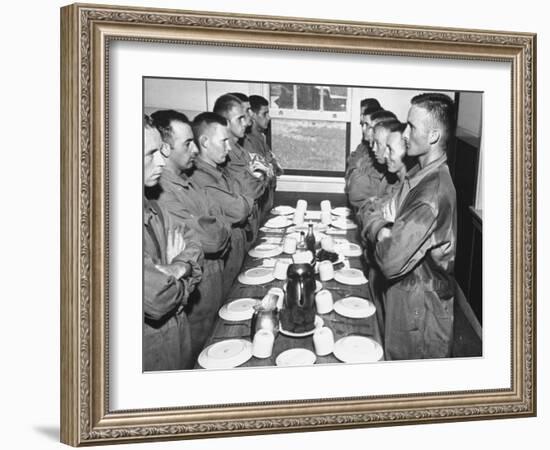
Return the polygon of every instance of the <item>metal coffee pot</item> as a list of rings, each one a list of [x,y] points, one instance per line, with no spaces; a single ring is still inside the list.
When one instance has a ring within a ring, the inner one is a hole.
[[[287,271],[287,278],[286,295],[284,303],[284,307],[291,310],[298,309],[305,309],[310,310],[314,307],[315,301],[315,292],[316,286],[314,269],[311,264],[291,264]]]

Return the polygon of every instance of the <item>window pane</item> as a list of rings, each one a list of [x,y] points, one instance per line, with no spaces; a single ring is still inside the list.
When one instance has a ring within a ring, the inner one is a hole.
[[[297,85],[297,109],[302,110],[312,110],[316,111],[320,110],[320,90],[318,86],[306,85]]]
[[[347,88],[338,86],[329,86],[323,88],[323,109],[326,111],[346,111],[347,101]]]
[[[294,109],[294,84],[270,84],[270,104],[276,104],[278,108],[283,109]]]
[[[284,169],[306,170],[345,171],[346,123],[327,121],[273,119],[271,126],[271,141],[273,150]]]

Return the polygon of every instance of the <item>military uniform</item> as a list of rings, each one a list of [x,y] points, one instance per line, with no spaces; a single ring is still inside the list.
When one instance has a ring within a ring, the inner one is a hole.
[[[222,218],[231,228],[231,238],[230,249],[226,255],[223,276],[223,293],[225,297],[241,269],[245,254],[246,235],[245,228],[254,204],[254,199],[239,193],[238,188],[233,181],[224,171],[205,162],[199,156],[195,162],[195,169],[190,177],[191,181],[206,193],[220,208],[223,214]]]
[[[418,164],[408,173],[396,197],[397,213],[393,225],[381,215],[373,215],[365,228],[366,235],[370,242],[375,243],[374,257],[388,284],[385,296],[385,351],[387,359],[441,358],[450,356],[454,321],[453,306],[455,293],[454,264],[456,249],[456,194],[446,161],[446,155],[442,156],[421,168]],[[376,237],[381,228],[391,225],[391,236],[376,243]]]
[[[144,313],[143,334],[143,367],[144,371],[177,370],[191,368],[194,362],[191,353],[191,338],[189,326],[184,307],[190,294],[201,279],[202,250],[191,229],[186,227],[184,238],[186,245],[185,249],[170,262],[167,258],[166,250],[167,240],[167,231],[171,226],[172,221],[166,212],[156,202],[144,199],[143,250],[144,268],[143,309]],[[191,273],[184,278],[176,279],[159,270],[155,265],[164,265],[170,263],[188,263],[191,267]]]
[[[197,357],[210,333],[218,311],[224,302],[223,291],[223,276],[224,262],[223,258],[229,246],[231,226],[223,220],[223,214],[220,206],[211,198],[209,192],[199,188],[185,174],[177,175],[165,168],[160,179],[160,184],[162,191],[159,196],[159,203],[176,219],[182,221],[195,231],[205,255],[202,268],[203,272],[202,280],[190,297],[186,310],[188,314],[191,330],[193,349],[193,357]]]

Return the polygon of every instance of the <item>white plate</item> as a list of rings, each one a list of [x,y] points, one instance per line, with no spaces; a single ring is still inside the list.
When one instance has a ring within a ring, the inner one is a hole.
[[[243,339],[228,339],[210,345],[202,351],[198,358],[198,362],[204,369],[215,369],[234,368],[248,361],[252,356],[252,343]]]
[[[352,268],[345,268],[334,272],[334,279],[342,284],[353,285],[359,285],[367,283],[368,281],[361,270]]]
[[[340,253],[347,257],[352,257],[361,256],[363,251],[360,245],[353,243],[347,242],[345,243],[335,243],[334,249],[336,253]]]
[[[284,335],[291,337],[304,337],[308,336],[313,335],[316,330],[321,328],[324,326],[324,322],[322,318],[318,315],[315,316],[314,324],[314,328],[311,330],[306,332],[298,333],[287,331],[283,329],[281,322],[279,324],[279,332]]]
[[[265,222],[264,227],[269,228],[284,228],[289,226],[292,225],[292,221],[290,221],[287,217],[283,216],[277,216],[270,219]]]
[[[351,335],[340,339],[335,344],[333,354],[341,361],[347,363],[359,363],[380,361],[383,357],[383,350],[380,344],[368,337]]]
[[[294,213],[295,209],[296,208],[286,205],[279,205],[281,206],[274,207],[271,211],[272,214],[277,215],[289,215]]]
[[[256,258],[268,258],[276,256],[282,253],[283,250],[281,246],[270,243],[262,243],[248,251],[249,255]]]
[[[357,224],[351,220],[350,219],[342,218],[337,218],[339,219],[333,221],[331,225],[336,228],[344,230],[356,229],[357,228]]]
[[[315,280],[316,285],[315,292],[316,293],[320,291],[323,287],[321,282],[317,280]],[[283,287],[283,288],[286,293],[287,284],[285,283]]]
[[[316,360],[316,355],[311,351],[307,349],[301,348],[294,348],[285,351],[279,354],[276,359],[276,366],[287,367],[310,365],[314,364]]]
[[[218,314],[221,318],[228,321],[242,321],[251,319],[253,315],[254,311],[254,306],[258,304],[259,300],[252,298],[241,298],[224,305],[220,309]]]
[[[332,214],[337,216],[344,217],[348,217],[351,215],[351,211],[350,208],[346,207],[337,207],[331,210]]]
[[[326,234],[329,235],[346,235],[347,233],[347,231],[342,229],[337,229],[333,228],[325,231]]]
[[[273,272],[273,268],[260,267],[249,269],[243,273],[239,274],[238,281],[244,284],[251,285],[258,285],[262,284],[267,283],[274,280]]]
[[[334,303],[334,310],[342,316],[350,318],[366,318],[371,316],[375,313],[376,309],[373,303],[366,299],[352,296],[341,299]]]

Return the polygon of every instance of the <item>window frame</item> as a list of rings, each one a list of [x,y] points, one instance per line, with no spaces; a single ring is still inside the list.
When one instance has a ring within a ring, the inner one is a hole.
[[[353,89],[349,86],[333,85],[340,87],[344,87],[347,92],[346,111],[326,111],[322,110],[324,103],[324,96],[320,94],[324,88],[334,86],[332,85],[320,85],[315,83],[279,82],[266,82],[263,87],[263,91],[262,95],[269,100],[269,111],[272,122],[274,119],[291,120],[304,120],[317,121],[340,122],[345,124],[344,163],[344,170],[340,171],[333,171],[309,169],[297,169],[283,168],[286,175],[313,176],[335,178],[343,177],[347,168],[347,163],[351,150],[351,134],[352,112],[351,106],[352,102]],[[319,86],[321,89],[319,93],[320,97],[320,110],[305,110],[297,108],[297,85]],[[295,108],[280,108],[271,101],[271,84],[293,84],[293,96]],[[272,147],[272,128],[270,123],[267,133],[268,142],[273,151],[277,154],[277,150]]]

